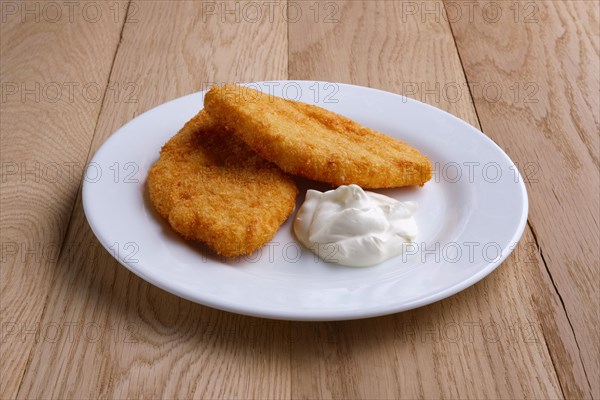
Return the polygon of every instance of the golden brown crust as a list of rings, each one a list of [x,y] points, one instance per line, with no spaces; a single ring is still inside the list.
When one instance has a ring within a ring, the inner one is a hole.
[[[157,212],[169,222],[173,229],[187,239],[204,242],[219,254],[229,257],[251,253],[269,241],[294,209],[297,190],[295,183],[276,166],[261,158],[238,138],[213,123],[205,112],[201,112],[192,119],[171,139],[162,148],[159,159],[149,171],[147,186],[150,199]]]
[[[431,178],[431,165],[428,159],[416,149],[403,142],[361,125],[354,121],[316,106],[268,95],[250,88],[231,85],[225,85],[220,87],[214,87],[205,95],[205,109],[217,122],[233,132],[264,158],[278,165],[285,172],[338,186],[354,183],[364,188],[381,188],[422,185]]]

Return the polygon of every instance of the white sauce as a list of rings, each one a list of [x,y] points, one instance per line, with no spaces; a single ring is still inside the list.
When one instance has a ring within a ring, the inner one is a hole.
[[[358,267],[370,266],[379,263],[402,253],[404,243],[414,240],[418,232],[417,226],[413,216],[418,205],[414,202],[401,202],[383,195],[365,191],[357,185],[341,186],[334,190],[323,192],[308,189],[305,201],[298,212],[294,224],[294,231],[300,241],[318,255],[331,262],[336,262],[343,265]]]

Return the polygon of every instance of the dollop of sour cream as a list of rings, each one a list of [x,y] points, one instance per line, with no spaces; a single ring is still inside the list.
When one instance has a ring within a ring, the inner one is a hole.
[[[371,266],[403,253],[403,243],[415,240],[418,230],[414,216],[417,206],[416,202],[401,202],[380,194],[365,191],[359,186],[353,185],[341,186],[334,190],[323,192],[308,189],[305,201],[298,212],[294,224],[294,230],[297,237],[302,243],[326,261],[337,263],[348,266],[359,267]]]

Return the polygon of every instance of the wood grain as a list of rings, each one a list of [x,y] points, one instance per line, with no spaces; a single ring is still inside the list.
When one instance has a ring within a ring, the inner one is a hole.
[[[272,322],[221,312],[194,304],[162,291],[134,276],[116,262],[109,253],[97,248],[97,242],[89,228],[78,197],[66,241],[81,242],[70,258],[61,257],[53,274],[53,285],[42,325],[75,323],[77,328],[72,340],[63,340],[56,343],[40,342],[34,352],[18,397],[94,398],[288,398],[290,393],[289,328],[287,322]],[[209,82],[228,82],[286,78],[287,60],[286,25],[282,18],[264,18],[256,22],[236,21],[236,15],[226,15],[223,23],[219,14],[204,14],[202,2],[140,2],[135,17],[138,23],[126,23],[109,81],[134,82],[139,89],[138,102],[117,104],[109,101],[104,102],[91,149],[91,155],[111,133],[138,114],[165,101],[202,89]],[[229,2],[226,9],[235,10],[235,2]]]
[[[560,337],[568,323],[540,257],[532,235],[528,229],[515,253],[493,274],[470,289],[451,298],[424,308],[396,315],[369,320],[317,325],[296,325],[298,340],[293,343],[292,354],[293,388],[292,397],[313,398],[558,398],[563,396],[560,385],[546,339]],[[327,24],[310,21],[290,26],[290,78],[331,80],[366,85],[405,94],[449,111],[477,127],[477,118],[448,23],[442,18],[422,18],[421,10],[406,9],[407,2],[365,2],[339,3],[339,22]],[[443,90],[453,85],[466,91],[461,97]],[[493,325],[505,334],[498,338],[487,335]],[[434,2],[427,2],[428,10],[436,10]],[[477,333],[478,326],[488,331]],[[536,308],[530,307],[533,298]]]
[[[598,261],[599,150],[598,145],[599,41],[598,2],[428,2],[366,1],[291,2],[288,18],[282,12],[287,2],[98,2],[102,17],[96,21],[93,6],[78,5],[71,19],[64,3],[58,21],[53,8],[34,1],[23,15],[23,3],[3,2],[0,29],[0,80],[2,87],[0,130],[1,187],[0,346],[0,398],[10,398],[502,398],[599,398]],[[236,315],[204,307],[173,296],[145,282],[121,267],[93,236],[83,214],[79,190],[84,165],[111,133],[135,116],[163,102],[205,88],[210,83],[289,78],[293,79],[326,80],[364,85],[404,94],[442,108],[482,129],[520,164],[530,195],[530,222],[515,252],[489,277],[458,295],[417,310],[367,320],[320,323],[273,321]],[[35,90],[22,97],[22,82]],[[63,97],[54,102],[57,82]],[[503,14],[494,21],[498,6]]]
[[[600,326],[598,318],[600,311],[598,271],[600,267],[600,246],[598,216],[600,194],[599,153],[599,96],[600,89],[599,28],[599,3],[582,1],[514,3],[508,17],[492,23],[484,18],[460,19],[453,24],[459,50],[469,82],[490,82],[509,95],[491,98],[481,91],[472,91],[483,129],[519,164],[527,182],[531,205],[529,221],[543,255],[543,263],[553,281],[553,289],[558,295],[568,319],[563,328],[562,341],[550,340],[550,349],[566,397],[600,397]],[[539,309],[539,318],[545,318],[545,309]],[[519,98],[513,88],[522,88]],[[473,43],[473,36],[481,39]]]
[[[33,346],[40,338],[39,322],[46,303],[58,255],[64,250],[64,239],[79,186],[79,181],[97,120],[123,21],[123,15],[111,14],[107,4],[97,6],[104,18],[97,18],[90,9],[89,18],[73,12],[72,19],[54,9],[43,10],[41,2],[7,2],[2,4],[2,21],[0,25],[0,80],[2,84],[2,98],[0,106],[1,196],[0,240],[2,248],[0,268],[0,318],[2,326],[0,349],[0,392],[2,398],[15,398]]]

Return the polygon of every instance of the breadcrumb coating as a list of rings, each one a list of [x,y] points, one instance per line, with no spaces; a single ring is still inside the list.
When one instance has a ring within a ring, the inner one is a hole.
[[[158,213],[167,220],[173,229],[187,239],[205,243],[217,253],[227,257],[249,254],[271,240],[279,228],[294,210],[297,188],[293,180],[282,172],[278,167],[259,156],[238,138],[212,122],[205,112],[201,112],[192,119],[171,139],[162,147],[159,159],[150,170],[147,181],[147,188],[151,202]]]
[[[431,162],[416,149],[401,141],[361,125],[343,116],[316,106],[277,97],[246,87],[231,85],[213,87],[205,96],[205,109],[216,122],[231,131],[264,158],[276,164],[285,172],[338,186],[352,184],[371,189],[421,185],[431,179]]]

